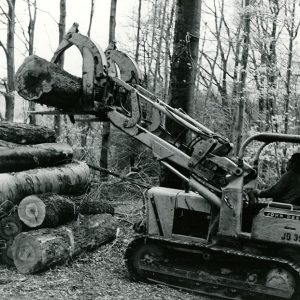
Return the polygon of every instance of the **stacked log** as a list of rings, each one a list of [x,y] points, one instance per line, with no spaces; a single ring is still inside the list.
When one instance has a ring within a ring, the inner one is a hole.
[[[12,239],[20,233],[22,232],[22,224],[17,214],[11,214],[11,215],[1,218],[0,223],[0,239],[5,240],[7,241]]]
[[[78,217],[79,214],[84,215],[93,215],[107,213],[113,215],[114,213],[114,207],[108,203],[96,199],[86,198],[86,196],[77,196],[75,202],[73,197],[71,198],[65,195],[49,194],[31,195],[23,199],[18,206],[18,217],[25,225],[31,228],[53,228],[72,220]]]
[[[10,266],[14,265],[11,249],[14,238],[20,233],[22,232],[23,227],[21,222],[16,213],[12,213],[11,215],[2,217],[0,220],[0,231],[1,251],[0,253],[1,261]]]
[[[21,123],[4,122],[0,122],[0,140],[5,141],[9,143],[13,143],[23,145],[29,145],[45,143],[52,143],[56,142],[56,136],[54,130],[44,126],[40,126]]]
[[[32,169],[39,167],[46,167],[59,165],[63,163],[72,162],[73,151],[71,147],[67,144],[44,143],[37,145],[30,145],[14,147],[11,146],[7,147],[3,147],[0,152],[0,173],[11,172],[15,172]]]
[[[41,229],[22,233],[17,236],[13,242],[12,251],[14,263],[20,273],[35,273],[51,266],[65,262],[85,251],[91,250],[111,241],[115,238],[116,230],[116,221],[110,214],[104,214],[100,215],[88,216],[82,217],[81,222],[75,221],[67,225],[52,229]]]
[[[21,221],[30,228],[43,227],[53,228],[70,221],[76,217],[77,213],[75,203],[70,200],[66,197],[60,195],[54,194],[43,194],[39,195],[31,195],[24,198],[20,203],[18,207],[18,215]]]
[[[83,162],[73,162],[56,167],[32,169],[30,170],[14,173],[6,173],[0,174],[0,209],[6,211],[16,205],[25,197],[30,195],[47,193],[70,194],[79,194],[85,192],[89,183],[89,167]]]
[[[113,208],[107,204],[87,199],[86,194],[89,183],[89,168],[85,162],[72,161],[73,151],[69,145],[56,143],[54,131],[38,126],[0,122],[0,252],[0,260],[7,264],[16,266],[20,272],[29,273],[39,271],[55,264],[63,262],[89,249],[100,246],[114,238],[116,230],[116,221],[112,216],[103,213],[108,212],[113,214]],[[79,198],[80,202],[72,201]],[[89,208],[88,201],[92,202]]]

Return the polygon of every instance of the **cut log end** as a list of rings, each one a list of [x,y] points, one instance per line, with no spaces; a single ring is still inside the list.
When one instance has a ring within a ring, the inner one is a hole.
[[[18,242],[15,247],[14,245],[12,250],[13,252],[13,256],[14,264],[17,268],[20,273],[30,273],[33,268],[42,261],[42,254],[40,250],[41,249],[38,241],[30,237],[30,236],[25,235],[24,236],[22,232],[18,237]]]
[[[21,201],[19,206],[18,207],[18,214],[21,221],[28,226],[32,228],[36,227],[42,224],[44,220],[46,213],[45,205],[42,200],[38,197],[34,195],[33,195],[26,197]]]
[[[23,64],[19,68],[15,75],[16,89],[20,95],[27,100],[51,106],[62,109],[71,110],[79,106],[82,95],[82,80],[79,78],[70,74],[62,69],[58,65],[49,62],[35,55],[33,55],[26,58]]]
[[[0,221],[0,237],[6,240],[8,240],[12,239],[22,231],[22,225],[18,217],[19,216],[13,215],[2,218]]]

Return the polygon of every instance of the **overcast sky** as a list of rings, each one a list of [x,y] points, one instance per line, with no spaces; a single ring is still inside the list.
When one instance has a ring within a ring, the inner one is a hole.
[[[58,27],[57,23],[59,18],[59,0],[37,0],[39,10],[37,17],[35,41],[34,48],[36,54],[48,60],[50,60],[58,44]],[[130,26],[130,20],[137,7],[138,0],[118,0],[117,5],[117,23],[116,38],[121,48],[133,49],[133,45],[128,44],[128,34],[132,34],[133,30]],[[91,34],[91,38],[99,44],[104,51],[108,43],[108,32],[110,9],[110,0],[96,0],[94,17]],[[79,23],[79,29],[81,34],[86,34],[88,29],[90,9],[90,0],[67,0],[67,8],[66,31],[70,28],[74,22]],[[81,71],[81,62],[80,55],[76,48],[72,47],[66,54],[65,69],[74,74],[80,75]],[[27,55],[24,46],[20,40],[23,39],[21,30],[17,29],[16,46],[15,54],[16,60],[16,70],[23,61],[26,55]],[[27,24],[27,7],[24,0],[16,0],[16,14],[19,22],[23,24],[25,31]],[[2,49],[0,49],[0,77],[6,77],[6,72],[5,61]],[[0,23],[0,40],[6,42],[6,29],[4,25]],[[5,0],[0,0],[0,3],[5,2]]]

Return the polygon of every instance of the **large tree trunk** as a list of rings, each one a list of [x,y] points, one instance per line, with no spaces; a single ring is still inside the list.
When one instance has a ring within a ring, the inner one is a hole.
[[[170,87],[170,105],[176,108],[180,108],[187,112],[188,114],[193,115],[192,106],[193,108],[194,95],[198,57],[200,27],[201,5],[202,0],[176,0],[176,15],[173,44],[174,48],[171,66]],[[161,167],[160,185],[175,188],[182,187],[182,180],[172,172],[162,166]],[[189,137],[186,134],[185,129],[179,124],[170,118],[166,118],[166,129],[171,133],[173,137],[182,142],[186,141]]]
[[[116,234],[116,221],[110,214],[102,214],[104,215],[85,216],[78,220],[73,222],[67,226],[63,226],[55,229],[41,229],[28,232],[24,232],[18,235],[15,239],[12,248],[14,263],[20,273],[32,273],[40,271],[51,266],[65,262],[76,256],[84,251],[94,249],[114,239]]]
[[[176,108],[181,108],[189,114],[193,115],[192,107],[193,107],[195,83],[197,67],[200,29],[201,4],[201,0],[176,0],[176,17],[174,35],[174,48],[171,66],[170,99],[170,105]],[[182,132],[183,128],[172,120],[167,119],[166,126],[168,131],[177,136]]]
[[[30,145],[24,146],[20,146],[13,148],[9,147],[5,148],[1,148],[0,155],[0,173],[11,172],[15,172],[32,169],[39,167],[46,167],[55,166],[66,163],[71,161],[73,156],[73,151],[71,147],[67,144],[45,143],[46,144]]]
[[[54,130],[44,126],[36,126],[27,124],[19,123],[4,122],[0,122],[0,140],[1,140],[18,144],[32,144],[51,143],[56,142],[56,136]]]
[[[12,174],[6,173],[0,174],[0,208],[2,211],[6,211],[14,205],[18,204],[25,197],[29,195],[48,193],[69,194],[84,193],[89,183],[89,167],[83,162],[72,162],[74,163],[67,164],[54,168],[43,168],[20,172]]]
[[[57,108],[64,109],[68,111],[73,111],[80,108],[80,103],[82,95],[82,83],[81,79],[68,73],[55,64],[49,62],[35,55],[26,58],[22,65],[19,68],[15,76],[16,84],[16,89],[21,96],[27,100],[50,106]]]

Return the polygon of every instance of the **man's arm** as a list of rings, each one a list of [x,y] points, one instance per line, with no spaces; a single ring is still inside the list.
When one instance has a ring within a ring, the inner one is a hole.
[[[291,175],[287,172],[280,178],[278,182],[269,188],[261,191],[259,192],[258,196],[262,198],[277,198],[285,194],[285,193],[288,189],[289,184],[291,180]]]

